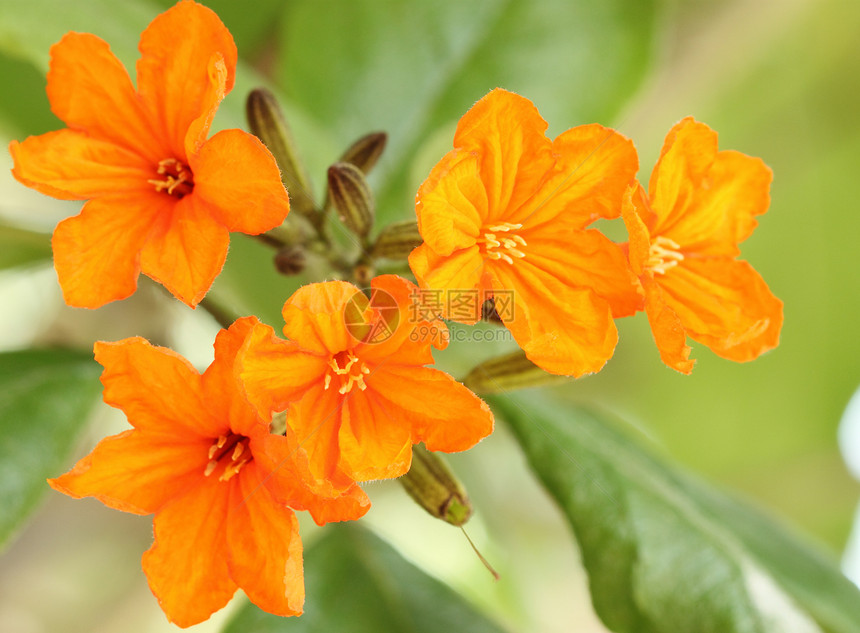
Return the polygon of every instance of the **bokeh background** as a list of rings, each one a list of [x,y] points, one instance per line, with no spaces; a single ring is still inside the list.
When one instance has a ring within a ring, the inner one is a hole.
[[[500,85],[532,98],[556,134],[573,125],[595,121],[615,127],[635,141],[640,153],[642,179],[646,181],[669,127],[688,114],[718,130],[721,146],[761,157],[773,168],[772,206],[741,251],[785,303],[785,324],[779,348],[750,364],[735,365],[694,344],[697,366],[689,378],[661,366],[644,318],[624,320],[617,352],[602,373],[552,390],[571,402],[590,402],[630,420],[669,458],[776,514],[829,556],[843,558],[855,518],[860,484],[851,477],[846,458],[860,477],[860,432],[844,431],[841,453],[838,428],[851,396],[860,385],[860,258],[860,221],[855,192],[860,165],[860,3],[844,0],[759,0],[478,2],[261,0],[253,4],[219,0],[206,3],[218,12],[236,39],[247,70],[215,120],[218,127],[241,126],[242,101],[249,88],[264,80],[284,97],[301,150],[319,186],[326,168],[358,135],[380,129],[390,133],[390,145],[374,179],[382,221],[409,218],[411,197],[429,168],[449,148],[456,119],[490,88]],[[565,523],[527,469],[518,448],[503,427],[471,452],[451,459],[478,507],[470,534],[503,576],[494,584],[457,530],[433,520],[412,505],[395,483],[368,485],[374,508],[364,521],[423,569],[445,580],[513,631],[603,631],[590,606],[585,577]],[[151,541],[150,521],[51,493],[0,558],[0,630],[24,633],[50,632],[170,631],[140,572],[139,556]],[[0,350],[59,344],[88,349],[94,340],[142,335],[180,351],[201,367],[208,362],[217,325],[203,312],[192,313],[145,282],[133,298],[93,312],[65,308],[49,262],[0,270]],[[5,143],[62,126],[50,113],[43,86],[49,46],[69,29],[101,34],[131,68],[138,34],[168,2],[5,0],[0,5],[0,138]],[[268,252],[246,238],[234,237],[227,268],[212,292],[219,303],[278,326],[280,305],[299,282],[272,273]],[[39,196],[16,183],[8,173],[11,161],[0,155],[0,238],[9,240],[14,226],[45,233],[78,207]],[[509,341],[462,343],[439,358],[442,368],[462,376],[474,361],[511,348]],[[100,437],[124,428],[123,416],[101,404],[85,422],[75,457],[87,452]],[[193,630],[217,631],[226,614],[222,613]],[[305,521],[303,537],[312,542],[318,531]],[[47,243],[29,235],[35,252]],[[860,581],[860,562],[847,571]]]

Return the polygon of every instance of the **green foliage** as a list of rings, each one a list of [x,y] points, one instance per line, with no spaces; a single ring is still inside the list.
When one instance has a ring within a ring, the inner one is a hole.
[[[237,613],[227,626],[223,633],[335,632],[342,633],[375,633],[391,631],[407,631],[411,633],[437,633],[441,631],[467,631],[471,633],[502,633],[502,629],[480,614],[447,586],[429,576],[405,560],[392,548],[370,532],[353,524],[327,525],[325,535],[306,552],[305,563],[306,599],[304,615],[299,618],[284,618],[265,613],[250,604]]]
[[[0,224],[0,269],[11,268],[50,260],[52,256],[50,242],[50,236],[40,233]]]
[[[860,591],[840,574],[836,566],[772,520],[662,461],[630,438],[614,421],[574,407],[555,408],[509,397],[493,397],[492,401],[512,428],[544,486],[560,506],[577,537],[589,577],[595,610],[611,630],[626,633],[741,633],[783,633],[787,631],[828,631],[832,633],[855,633],[860,619]]]
[[[575,125],[596,121],[608,124],[638,87],[649,61],[657,1],[611,0],[596,2],[493,0],[470,2],[427,0],[406,3],[395,0],[361,0],[339,3],[336,11],[321,9],[317,0],[291,1],[284,17],[282,64],[277,75],[281,85],[293,101],[336,135],[338,143],[344,146],[369,131],[383,130],[389,133],[389,144],[381,166],[382,182],[377,191],[381,217],[390,220],[408,216],[415,184],[408,180],[409,167],[421,146],[434,130],[459,118],[478,99],[498,85],[527,96],[535,102],[556,133]]]
[[[0,354],[0,482],[0,546],[7,542],[14,531],[33,509],[42,493],[49,490],[45,478],[61,474],[68,465],[67,461],[75,445],[76,438],[99,391],[99,368],[89,354],[60,350],[31,350]]]

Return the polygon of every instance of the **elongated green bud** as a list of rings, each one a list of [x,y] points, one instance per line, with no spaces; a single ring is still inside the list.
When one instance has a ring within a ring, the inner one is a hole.
[[[354,233],[362,238],[366,237],[373,223],[374,217],[374,202],[372,193],[362,171],[352,163],[338,162],[328,168],[328,185],[329,199],[336,210],[343,224]]]
[[[571,380],[572,377],[549,374],[526,358],[525,354],[521,350],[510,354],[491,359],[475,366],[461,382],[473,392],[483,394],[501,393],[519,389],[557,384]]]
[[[377,238],[372,248],[371,253],[372,257],[399,260],[405,260],[413,250],[422,243],[423,239],[418,229],[417,221],[405,221],[390,224],[384,227]]]
[[[347,162],[352,164],[359,168],[363,173],[368,174],[373,167],[378,161],[385,148],[387,141],[387,134],[383,132],[376,132],[364,136],[359,139],[346,150],[339,160],[339,162]]]
[[[438,455],[429,451],[422,445],[414,445],[413,450],[412,464],[408,473],[398,479],[408,494],[431,515],[456,526],[465,525],[472,513],[472,506],[464,489]]]
[[[263,142],[274,156],[282,174],[282,180],[289,193],[292,209],[304,215],[309,215],[315,212],[316,206],[311,194],[312,188],[306,171],[296,151],[296,147],[292,134],[285,117],[275,97],[270,91],[261,88],[252,91],[247,98],[246,113],[251,132]]]

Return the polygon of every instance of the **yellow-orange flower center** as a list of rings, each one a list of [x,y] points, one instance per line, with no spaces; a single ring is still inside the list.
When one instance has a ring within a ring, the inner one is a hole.
[[[338,387],[338,393],[343,394],[349,393],[356,386],[363,391],[368,387],[364,381],[370,371],[364,362],[350,352],[345,351],[339,353],[330,360],[328,365],[331,369],[325,376],[324,388],[328,390],[334,381]]]
[[[679,262],[684,260],[684,255],[679,251],[680,245],[665,236],[658,236],[652,240],[650,248],[649,257],[646,268],[652,272],[658,274],[665,274],[667,270],[678,265]]]
[[[527,245],[526,241],[519,235],[513,232],[522,228],[522,224],[506,222],[487,226],[483,236],[477,240],[485,255],[490,259],[503,261],[509,264],[513,264],[515,258],[522,258],[526,255],[519,248]]]
[[[193,190],[194,185],[192,172],[187,166],[177,159],[173,158],[169,158],[163,160],[158,163],[157,174],[163,178],[150,179],[147,182],[154,185],[156,192],[165,192],[178,198],[182,198]]]
[[[223,470],[218,481],[227,481],[237,474],[245,464],[253,460],[249,445],[249,437],[229,432],[216,438],[208,452],[209,461],[204,470],[204,475],[207,477],[213,474],[219,465],[223,465]]]

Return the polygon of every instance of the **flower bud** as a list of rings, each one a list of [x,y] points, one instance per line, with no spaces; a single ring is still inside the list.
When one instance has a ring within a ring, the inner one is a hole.
[[[385,226],[380,233],[373,246],[371,253],[372,257],[399,260],[405,260],[413,250],[422,243],[423,239],[418,229],[417,222],[413,221],[404,221]]]
[[[329,199],[336,210],[343,224],[355,234],[363,238],[366,237],[373,223],[374,215],[374,202],[371,190],[365,179],[363,172],[353,164],[344,162],[337,162],[328,169],[328,185]]]
[[[359,139],[346,150],[339,160],[339,162],[345,162],[353,164],[361,170],[364,174],[368,174],[372,168],[378,161],[385,148],[387,140],[387,134],[383,132],[376,132],[364,136]]]
[[[251,132],[262,141],[273,155],[282,173],[282,180],[290,196],[291,208],[305,216],[315,213],[316,206],[311,194],[308,175],[297,154],[295,143],[285,117],[275,97],[270,91],[261,88],[253,90],[248,97],[246,105],[246,113]]]
[[[501,393],[519,389],[558,384],[568,381],[571,377],[550,374],[528,360],[523,351],[517,351],[510,354],[491,359],[475,366],[462,381],[464,385],[475,393],[484,394]]]
[[[275,266],[279,273],[286,275],[294,275],[303,271],[306,263],[306,257],[304,249],[300,246],[296,245],[288,245],[279,250],[274,257]]]
[[[407,493],[430,514],[455,526],[463,526],[473,513],[471,503],[462,486],[455,478],[449,469],[437,454],[429,451],[422,445],[414,445],[413,450],[412,464],[409,471],[399,479]]]

